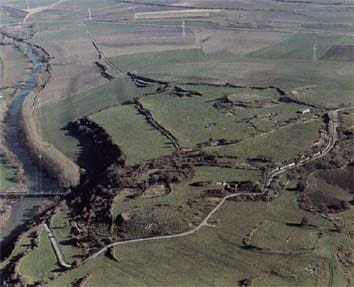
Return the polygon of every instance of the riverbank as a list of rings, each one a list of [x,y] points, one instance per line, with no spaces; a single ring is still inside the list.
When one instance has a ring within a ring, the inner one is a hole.
[[[54,164],[48,161],[43,161],[42,158],[46,159],[46,153],[45,146],[37,141],[29,141],[28,133],[34,132],[33,127],[29,130],[24,123],[35,123],[34,116],[32,109],[28,110],[30,103],[34,104],[36,92],[45,86],[49,78],[44,75],[49,69],[49,56],[39,47],[18,39],[14,36],[6,34],[2,36],[7,38],[20,48],[26,56],[27,60],[32,63],[25,80],[18,88],[16,95],[7,106],[6,117],[6,122],[3,130],[4,144],[14,156],[20,162],[24,177],[23,182],[29,192],[57,192],[59,188],[57,181],[48,176],[48,171],[47,167],[51,168]],[[12,212],[9,217],[9,208],[5,212],[7,220],[1,231],[1,257],[4,258],[10,254],[19,235],[25,231],[27,226],[36,215],[36,211],[44,201],[39,199],[23,199],[12,202],[8,201],[4,204],[11,206]],[[60,174],[67,172],[64,166]],[[28,105],[25,111],[25,101]],[[30,101],[26,101],[27,97],[30,97]]]
[[[31,68],[31,64],[28,60],[26,56],[16,44],[12,40],[5,37],[3,37],[0,43],[1,67],[0,81],[1,85],[0,124],[0,153],[6,170],[11,170],[11,183],[7,184],[1,181],[1,191],[26,191],[26,187],[24,184],[24,171],[21,163],[11,151],[6,144],[5,140],[6,130],[6,121],[11,103],[18,93],[20,86],[25,80],[28,75]],[[0,199],[0,235],[6,234],[9,226],[11,226],[10,221],[13,215],[15,201],[7,199]],[[7,181],[6,177],[7,175],[2,175],[0,179]]]
[[[39,61],[34,63],[36,71],[37,77],[38,78],[30,80],[35,82],[31,90],[26,93],[21,109],[21,114],[19,118],[20,126],[22,133],[20,140],[25,143],[33,159],[38,166],[58,182],[59,186],[66,188],[78,185],[80,180],[80,170],[79,166],[68,158],[51,144],[43,140],[36,118],[37,114],[37,96],[41,90],[45,88],[50,79],[50,55],[42,48],[34,44],[21,40],[10,34],[1,33],[16,43],[30,47],[31,47],[31,53],[35,54]],[[20,162],[17,168],[23,173],[23,168],[20,168]],[[9,104],[6,108],[9,109]]]
[[[31,64],[26,56],[20,48],[11,38],[8,38],[2,34],[2,39],[0,43],[1,47],[1,62],[2,66],[1,79],[1,87],[2,97],[0,107],[0,152],[3,157],[5,162],[15,171],[15,181],[19,184],[24,182],[24,171],[21,163],[11,151],[6,144],[5,137],[7,129],[6,123],[10,106],[12,101],[18,94],[21,85],[25,80],[28,75],[32,65]]]

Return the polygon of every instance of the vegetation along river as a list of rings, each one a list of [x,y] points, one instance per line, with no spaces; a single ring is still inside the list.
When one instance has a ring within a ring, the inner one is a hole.
[[[32,63],[31,69],[17,96],[12,102],[8,113],[6,131],[7,131],[5,140],[8,147],[16,156],[23,166],[27,191],[32,193],[39,192],[55,192],[59,189],[55,181],[49,178],[45,172],[41,167],[38,160],[34,160],[31,156],[23,140],[23,136],[20,124],[21,114],[24,101],[31,91],[37,87],[38,79],[43,67],[43,63],[40,56],[36,54],[34,48],[29,44],[25,42],[20,42],[20,47],[27,57]],[[23,198],[15,201],[12,205],[12,214],[9,222],[0,235],[1,253],[1,257],[7,256],[14,242],[14,238],[24,230],[26,222],[34,216],[35,208],[43,202],[43,199],[35,198]]]

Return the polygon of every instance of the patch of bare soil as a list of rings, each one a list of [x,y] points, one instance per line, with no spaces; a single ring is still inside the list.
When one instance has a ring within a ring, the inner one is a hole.
[[[352,45],[334,45],[336,46],[332,46],[324,55],[322,55],[320,59],[323,60],[331,60],[350,61],[354,61],[354,46]]]

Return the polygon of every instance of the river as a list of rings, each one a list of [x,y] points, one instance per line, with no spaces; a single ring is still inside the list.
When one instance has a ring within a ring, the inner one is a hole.
[[[20,42],[20,48],[32,63],[32,66],[25,81],[21,86],[16,98],[12,102],[8,114],[6,126],[6,135],[5,139],[8,147],[16,156],[21,162],[23,166],[25,178],[25,184],[29,192],[45,192],[58,191],[59,188],[55,181],[49,178],[40,164],[40,160],[35,160],[30,155],[28,149],[23,141],[23,137],[20,125],[21,113],[24,101],[31,91],[37,87],[38,79],[43,67],[43,63],[40,56],[36,54],[33,47],[29,44],[25,42]],[[13,243],[13,239],[24,230],[24,226],[25,222],[32,218],[35,213],[35,207],[42,203],[44,199],[35,199],[26,198],[18,200],[12,204],[12,214],[9,222],[0,235],[0,240],[2,257],[10,250],[8,243]]]

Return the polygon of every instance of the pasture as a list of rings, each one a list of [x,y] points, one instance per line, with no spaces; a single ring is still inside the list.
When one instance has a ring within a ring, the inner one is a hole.
[[[173,146],[166,137],[148,123],[143,115],[139,114],[133,105],[124,105],[107,109],[93,115],[90,118],[106,130],[120,147],[127,158],[129,164],[141,163],[148,160],[172,153],[175,150]]]
[[[250,57],[271,58],[277,59],[282,58],[288,59],[292,59],[313,60],[313,54],[314,44],[316,49],[317,57],[319,57],[327,51],[331,46],[349,42],[353,43],[354,37],[352,36],[345,36],[325,34],[314,34],[308,33],[304,34],[300,33],[296,33],[285,40],[268,48],[262,49],[258,51],[249,54]]]
[[[159,66],[167,64],[188,63],[200,62],[205,60],[206,56],[201,49],[179,49],[177,50],[168,50],[164,51],[134,54],[124,55],[111,58],[110,57],[110,61],[120,69],[124,71],[135,71],[146,67],[150,67]]]
[[[196,182],[201,181],[243,181],[250,180],[259,181],[261,178],[261,174],[259,170],[247,170],[228,168],[224,168],[209,166],[200,166],[196,168],[196,176],[192,180]]]
[[[216,222],[216,227],[205,227],[192,235],[181,238],[151,241],[123,245],[115,248],[115,255],[118,261],[114,261],[102,256],[67,273],[52,282],[47,286],[68,286],[72,282],[88,273],[92,274],[87,286],[96,286],[100,284],[119,286],[145,286],[158,284],[172,286],[199,286],[202,281],[203,285],[224,286],[235,286],[240,279],[251,278],[255,286],[264,286],[265,282],[270,286],[280,284],[288,286],[323,286],[329,281],[330,273],[326,266],[331,259],[336,265],[334,277],[336,283],[341,282],[341,269],[338,259],[312,252],[311,256],[305,255],[280,255],[260,252],[243,248],[242,240],[251,229],[260,222],[266,220],[277,222],[286,226],[287,223],[300,221],[303,215],[309,216],[311,222],[324,228],[330,227],[329,222],[315,214],[307,213],[297,208],[295,193],[283,192],[274,202],[266,204],[262,202],[229,202],[211,218],[209,222]],[[307,247],[311,245],[312,230],[305,228],[301,230],[303,236],[310,239],[303,242]],[[271,243],[272,238],[265,238],[265,242]],[[324,239],[330,237],[326,232]],[[317,272],[311,272],[314,267]],[[323,240],[318,244],[324,244]]]
[[[211,82],[227,82],[249,86],[265,86],[272,85],[280,87],[288,91],[297,90],[309,86],[311,87],[299,93],[298,98],[308,103],[315,104],[328,108],[334,108],[344,105],[352,105],[352,91],[354,87],[352,63],[343,61],[318,61],[315,66],[312,61],[306,61],[294,59],[282,59],[250,58],[242,57],[228,56],[221,59],[211,59],[205,62],[200,62],[189,64],[168,64],[156,67],[149,67],[139,70],[140,75],[168,81],[173,81],[188,82],[193,81],[198,82],[202,81]]]
[[[51,218],[50,227],[59,245],[59,247],[63,254],[65,260],[68,264],[72,264],[75,260],[79,258],[83,255],[83,251],[79,248],[73,246],[71,239],[71,231],[70,233],[71,226],[69,221],[70,217],[66,212],[60,211]]]
[[[35,250],[30,252],[29,254],[22,258],[18,268],[19,273],[24,276],[27,282],[31,284],[39,280],[42,280],[48,277],[49,274],[53,274],[58,268],[57,261],[56,257],[54,253],[46,231],[45,231],[43,227],[40,231],[40,235],[39,246]],[[36,262],[36,264],[33,263]]]
[[[10,188],[15,186],[16,184],[15,176],[16,174],[14,169],[7,165],[1,155],[0,158],[0,191],[5,191]]]
[[[163,94],[145,97],[141,101],[144,107],[151,112],[156,121],[172,133],[179,141],[182,146],[191,147],[201,143],[207,142],[210,138],[214,139],[242,140],[265,130],[269,130],[277,127],[277,125],[290,119],[298,119],[296,111],[303,106],[294,104],[277,103],[278,97],[274,90],[270,89],[261,91],[238,88],[217,87],[205,86],[188,86],[188,89],[195,90],[203,94],[203,96],[199,96],[180,98],[175,96]],[[257,108],[249,108],[236,110],[232,113],[218,109],[214,106],[218,100],[227,95],[241,95],[242,98],[246,92],[258,94],[261,97],[273,99],[275,102],[265,106],[261,109]],[[187,88],[182,85],[181,88]]]
[[[292,223],[293,226],[282,223],[265,221],[257,230],[249,243],[254,247],[281,253],[305,253],[314,250],[318,246],[318,242],[320,238],[320,231],[310,226],[296,226],[297,222]]]
[[[321,123],[320,121],[313,121],[305,123],[298,123],[283,127],[245,140],[238,143],[226,146],[208,148],[209,151],[217,151],[218,153],[230,155],[235,155],[245,159],[249,157],[251,158],[258,155],[271,157],[274,163],[279,164],[295,157],[300,154],[302,154],[312,146],[317,140],[319,136],[319,130]]]
[[[38,119],[38,124],[41,126],[44,139],[55,144],[58,149],[71,158],[75,160],[79,153],[78,141],[67,134],[65,127],[69,122],[94,113],[98,111],[109,107],[113,105],[118,105],[124,102],[132,99],[139,94],[138,90],[129,78],[122,77],[108,83],[71,96],[67,97],[56,103],[48,104],[42,107],[37,117]]]

